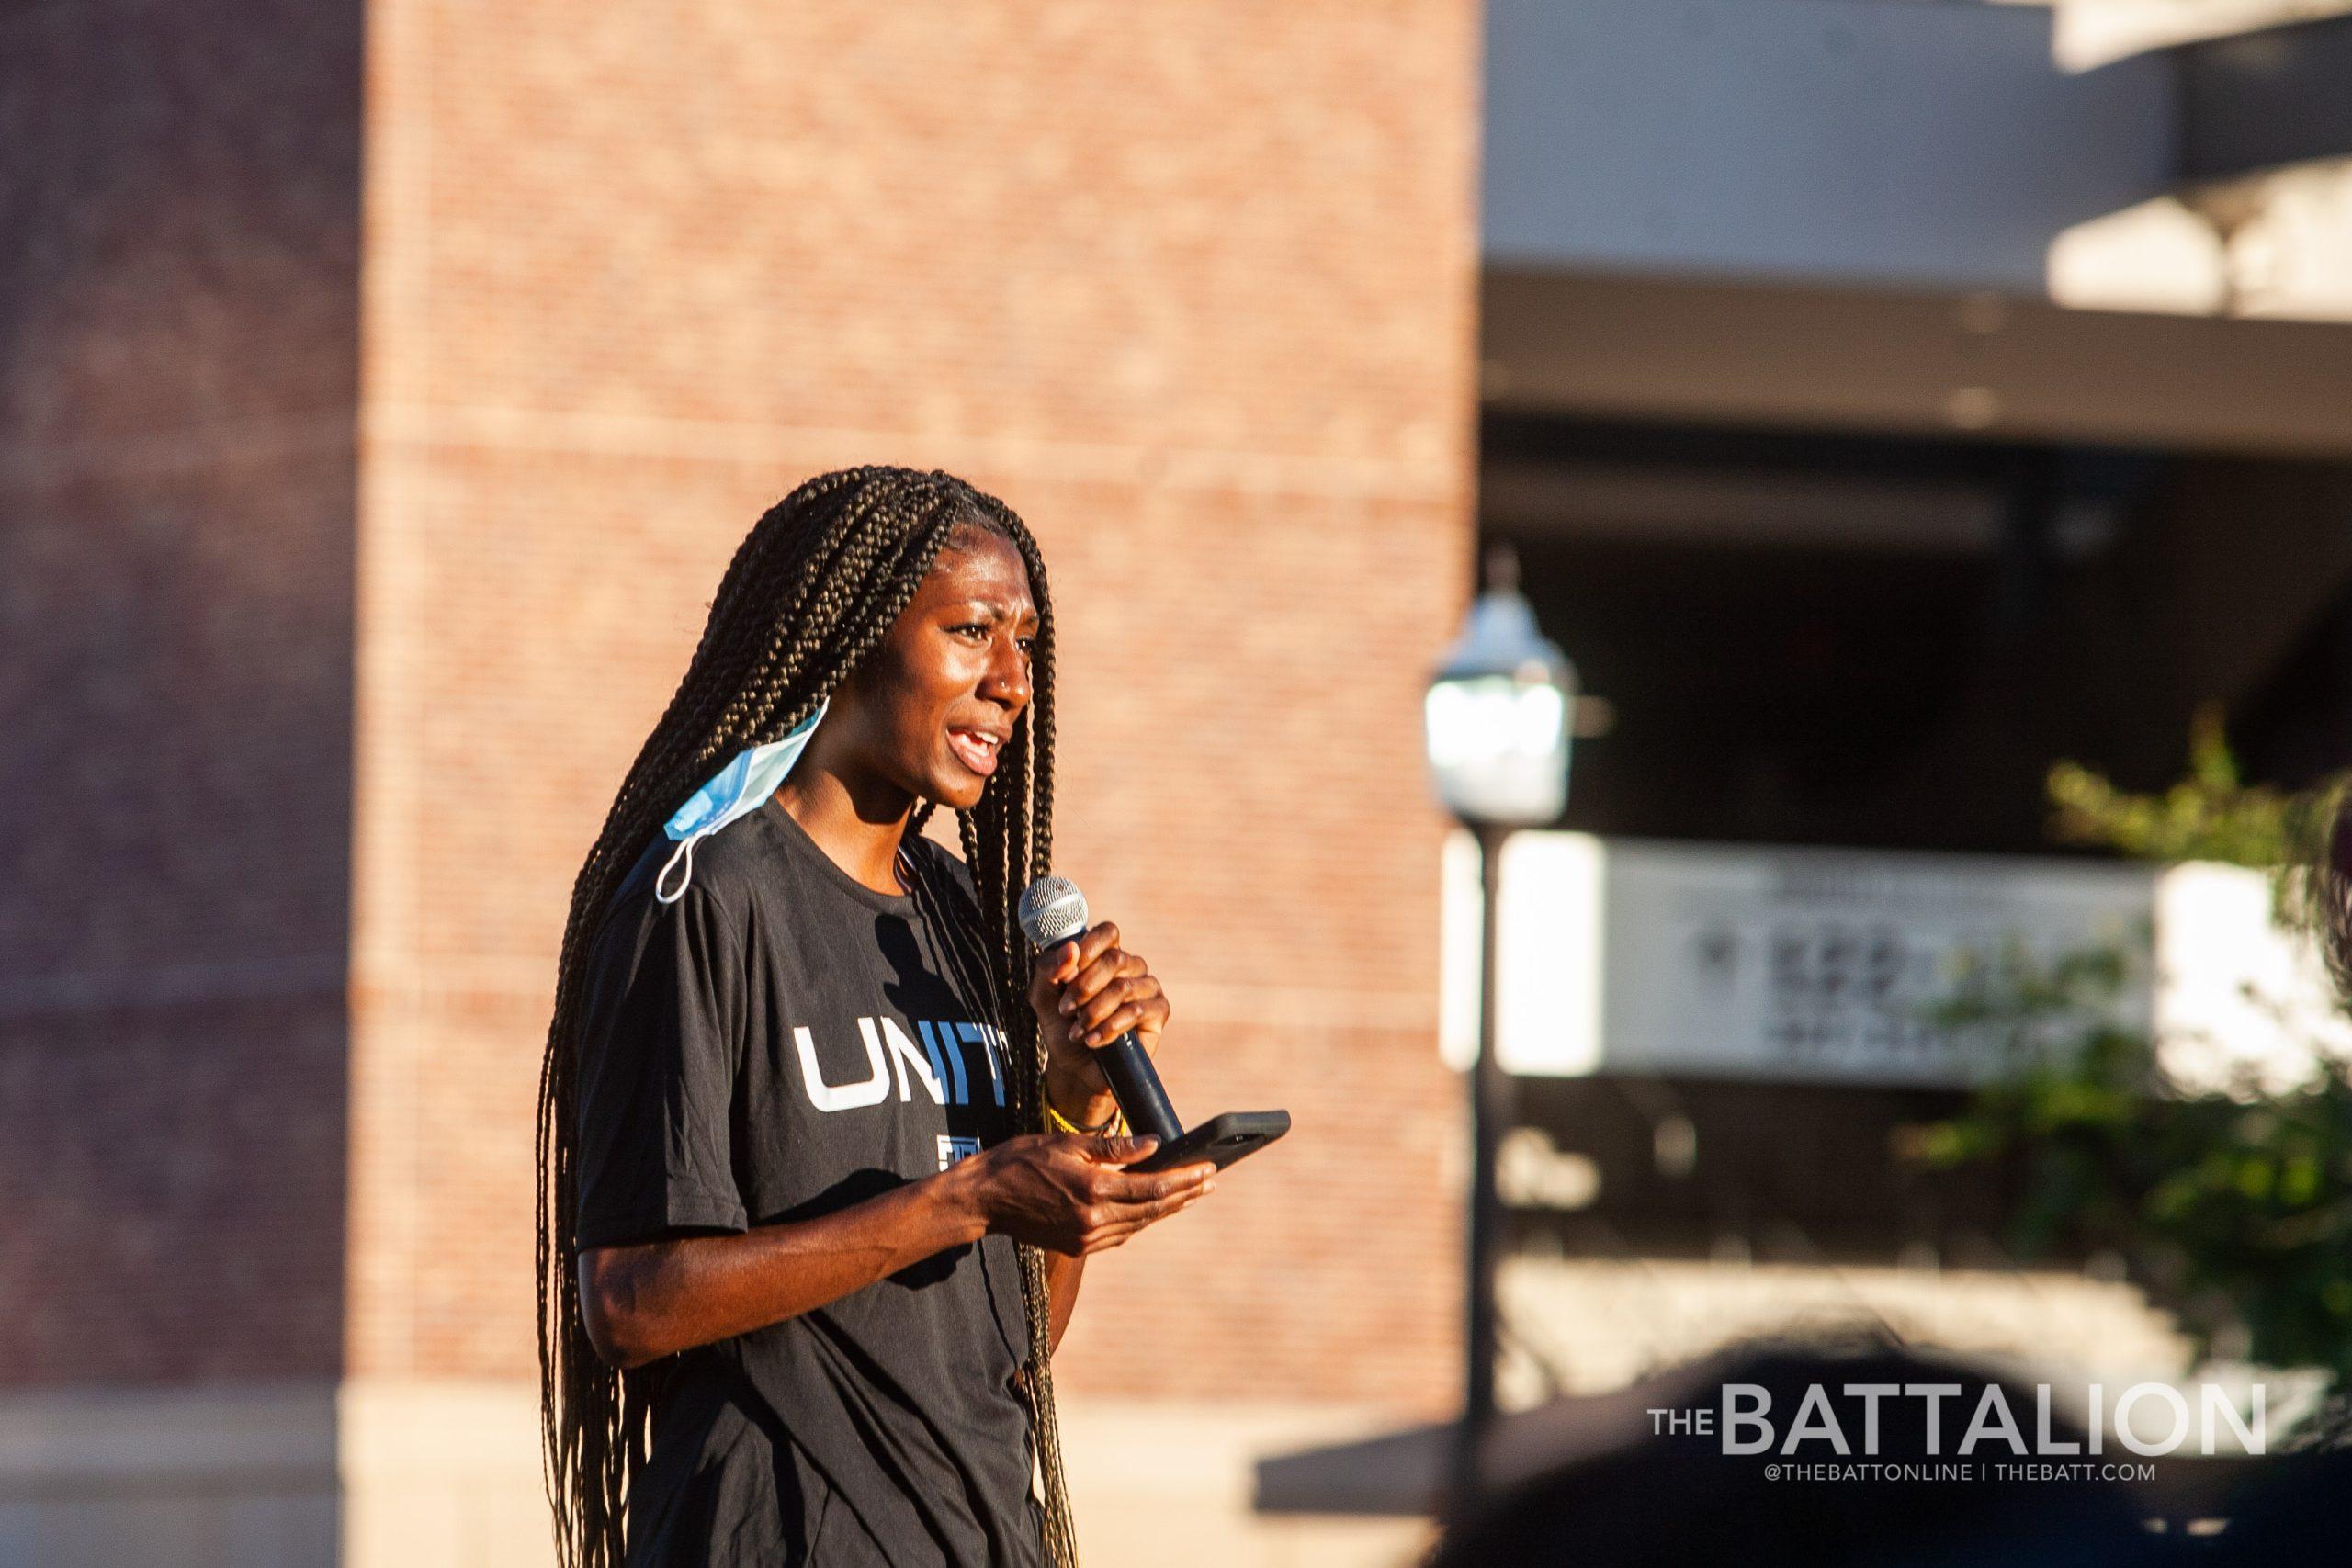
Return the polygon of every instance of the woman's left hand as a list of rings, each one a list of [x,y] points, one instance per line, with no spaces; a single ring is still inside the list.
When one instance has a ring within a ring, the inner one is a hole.
[[[1106,921],[1036,956],[1027,996],[1046,1048],[1046,1088],[1048,1101],[1062,1116],[1081,1126],[1098,1125],[1116,1112],[1116,1102],[1095,1053],[1130,1030],[1148,1053],[1155,1053],[1170,1010],[1160,984],[1141,956],[1121,948],[1118,927]]]

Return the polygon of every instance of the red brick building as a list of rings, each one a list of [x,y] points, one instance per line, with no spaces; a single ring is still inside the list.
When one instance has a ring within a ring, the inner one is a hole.
[[[7,626],[6,785],[21,820],[0,897],[0,1560],[37,1562],[508,1562],[542,1548],[530,1301],[532,1102],[569,886],[625,767],[683,671],[722,566],[757,513],[809,471],[865,460],[945,467],[1006,497],[1044,541],[1063,619],[1062,864],[1155,961],[1177,1005],[1168,1077],[1182,1110],[1285,1104],[1298,1131],[1206,1208],[1094,1269],[1062,1374],[1080,1434],[1186,1431],[1226,1445],[1444,1409],[1454,1380],[1456,1096],[1435,1055],[1439,822],[1420,784],[1417,695],[1467,586],[1475,373],[1476,8],[1464,4],[952,6],[112,3],[0,17],[0,230],[27,240],[0,253],[0,605]],[[1232,1512],[1230,1462],[1127,1498],[1080,1464],[1080,1510],[1136,1522],[1152,1507]]]

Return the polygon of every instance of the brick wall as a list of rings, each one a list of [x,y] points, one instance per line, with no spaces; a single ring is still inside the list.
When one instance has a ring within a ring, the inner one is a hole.
[[[92,3],[11,6],[0,18],[0,795],[10,813],[0,880],[0,1385],[331,1375],[340,1360],[354,497],[358,288],[360,11],[355,4]]]
[[[869,459],[947,467],[1005,496],[1040,533],[1064,615],[1063,863],[1166,974],[1176,1006],[1169,1076],[1181,1110],[1289,1105],[1299,1131],[1193,1216],[1093,1269],[1065,1377],[1080,1391],[1364,1398],[1435,1407],[1451,1385],[1456,1240],[1437,1169],[1455,1101],[1433,1058],[1437,829],[1418,774],[1417,690],[1458,605],[1467,558],[1476,17],[1469,5],[954,5],[459,6],[392,0],[370,7],[358,670],[349,1358],[357,1373],[528,1375],[530,1106],[569,884],[627,763],[681,673],[726,558],[760,511],[811,470]]]
[[[369,7],[117,3],[24,8],[0,22],[11,122],[0,143],[0,213],[36,242],[0,255],[0,590],[12,739],[0,762],[21,823],[0,890],[1,1377],[20,1382],[335,1374],[529,1376],[529,1111],[569,882],[625,765],[681,671],[725,558],[759,511],[811,470],[865,459],[946,466],[1006,496],[1044,538],[1064,615],[1063,863],[1156,960],[1178,1004],[1169,1077],[1186,1111],[1285,1103],[1300,1130],[1203,1213],[1095,1269],[1066,1376],[1085,1391],[1439,1400],[1452,1333],[1452,1213],[1435,1177],[1454,1106],[1432,1056],[1436,828],[1419,783],[1414,695],[1457,604],[1467,530],[1474,16],[1467,6],[471,6],[395,0]],[[1159,1348],[1155,1371],[1110,1353],[1134,1335]]]

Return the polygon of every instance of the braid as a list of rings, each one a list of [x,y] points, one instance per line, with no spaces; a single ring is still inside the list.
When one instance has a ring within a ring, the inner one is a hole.
[[[1025,998],[1026,963],[1015,911],[1020,888],[1046,869],[1050,840],[1052,754],[1051,614],[1042,558],[1024,524],[1001,502],[944,473],[866,466],[809,479],[761,517],[732,556],[684,678],[630,766],[572,887],[538,1092],[536,1269],[544,1469],[561,1568],[617,1568],[625,1550],[628,1493],[644,1465],[665,1362],[617,1373],[599,1359],[586,1337],[571,1253],[577,1217],[577,1057],[589,948],[615,894],[648,841],[718,758],[775,740],[807,717],[880,643],[958,529],[976,528],[1009,540],[1025,563],[1041,621],[1032,663],[1032,702],[978,807],[958,816],[965,855],[979,896],[979,923],[933,887],[917,854],[917,893],[933,911],[960,987],[988,1009],[1007,1041],[1012,1109],[1019,1129],[1042,1127],[1041,1049]],[[1042,1255],[1025,1245],[1018,1252],[1031,1354],[1023,1382],[1045,1480],[1047,1553],[1057,1568],[1075,1568],[1076,1549],[1051,1390],[1048,1307]],[[919,833],[932,808],[923,802],[910,825]]]
[[[971,812],[958,814],[966,861],[980,890],[984,926],[995,939],[994,969],[1005,989],[997,1014],[1005,1021],[1016,1125],[1025,1131],[1045,1131],[1044,1044],[1024,998],[1028,974],[1027,945],[1017,918],[1018,897],[1029,882],[1050,872],[1055,691],[1054,626],[1049,581],[1041,552],[1024,525],[1002,502],[978,491],[968,492],[985,530],[1008,539],[1023,560],[1039,620],[1031,660],[1032,697],[1005,748],[1000,769],[1004,784],[985,795]],[[1049,1301],[1043,1252],[1025,1244],[1019,1248],[1020,1273],[1030,1333],[1030,1360],[1024,1386],[1037,1438],[1047,1505],[1046,1529],[1049,1559],[1063,1565],[1078,1562],[1074,1519],[1070,1513],[1051,1373]],[[988,866],[991,883],[980,885],[981,866]]]

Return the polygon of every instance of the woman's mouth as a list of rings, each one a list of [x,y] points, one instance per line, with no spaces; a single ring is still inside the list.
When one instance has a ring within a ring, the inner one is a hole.
[[[951,750],[967,768],[983,777],[991,775],[997,767],[1001,738],[980,730],[969,728],[951,728],[948,733]]]

